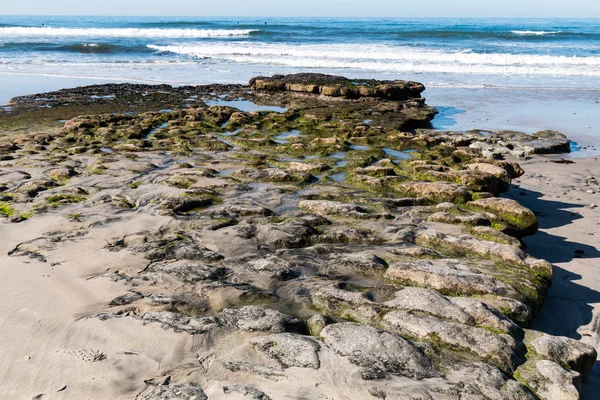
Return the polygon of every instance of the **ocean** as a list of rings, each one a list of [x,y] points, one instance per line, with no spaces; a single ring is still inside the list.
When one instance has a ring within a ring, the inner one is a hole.
[[[0,18],[0,74],[15,74],[119,80],[155,83],[190,84],[224,82],[245,82],[254,75],[306,71],[333,73],[351,77],[401,78],[421,81],[429,87],[515,87],[600,89],[600,20],[552,19],[366,19],[280,18],[122,17],[4,17]]]
[[[415,80],[425,84],[428,103],[440,108],[442,113],[436,120],[440,128],[467,129],[476,127],[521,129],[527,131],[550,128],[561,129],[571,134],[600,137],[595,127],[600,126],[600,19],[422,19],[240,18],[166,17],[75,17],[1,16],[0,21],[0,105],[14,96],[94,83],[117,82],[166,83],[175,85],[217,83],[245,83],[253,76],[291,73],[304,71],[336,74],[354,78],[399,79]]]

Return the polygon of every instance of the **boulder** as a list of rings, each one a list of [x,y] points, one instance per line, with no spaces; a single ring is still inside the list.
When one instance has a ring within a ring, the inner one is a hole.
[[[348,358],[350,362],[366,369],[396,374],[415,379],[423,379],[439,375],[430,359],[409,341],[398,335],[376,329],[376,328],[355,323],[337,323],[324,328],[321,335],[326,345],[338,354]]]
[[[578,372],[566,370],[558,364],[552,361],[546,360],[531,360],[520,366],[515,373],[517,380],[525,384],[534,391],[537,396],[543,400],[580,400],[579,392],[581,384],[581,377]]]
[[[176,332],[185,332],[191,334],[201,334],[217,327],[222,326],[222,322],[219,318],[213,317],[189,317],[181,314],[170,312],[163,311],[159,312],[149,312],[136,316],[136,318],[142,321],[145,325],[151,323],[160,323],[163,329],[172,329]]]
[[[486,329],[466,325],[443,320],[435,317],[402,311],[392,311],[383,317],[381,326],[389,331],[418,340],[429,341],[443,347],[458,349],[477,356],[487,362],[491,363],[506,372],[512,374],[520,363],[520,359],[525,351],[525,347],[510,336],[505,334],[495,334]]]
[[[448,300],[452,303],[459,307],[473,318],[475,325],[487,328],[496,332],[500,332],[508,334],[514,337],[522,337],[523,333],[522,329],[496,309],[482,302],[470,297],[449,297]]]
[[[535,234],[538,228],[537,219],[534,213],[514,200],[510,199],[493,197],[493,198],[482,199],[469,202],[467,206],[477,210],[494,213],[502,220],[506,222],[516,229],[511,230],[518,237]]]
[[[506,263],[528,268],[537,275],[541,276],[549,280],[552,278],[553,272],[552,265],[545,260],[541,260],[530,256],[522,250],[517,247],[507,244],[484,240],[477,239],[469,235],[463,235],[459,237],[447,235],[441,232],[431,229],[427,229],[417,233],[414,242],[418,245],[444,251],[447,254],[464,257],[473,255],[494,260],[502,261]]]
[[[583,378],[587,377],[595,363],[597,358],[597,353],[594,347],[573,339],[565,337],[552,336],[544,334],[530,342],[530,346],[541,356],[580,373]]]
[[[498,369],[488,364],[481,362],[474,362],[470,363],[454,363],[450,366],[446,376],[447,380],[458,381],[462,388],[460,399],[511,400],[537,400],[537,397],[524,385],[512,379]]]
[[[400,184],[400,186],[404,192],[409,195],[421,197],[437,203],[442,202],[465,203],[471,200],[471,195],[468,189],[463,185],[456,184],[445,182],[412,181]]]
[[[472,316],[467,313],[460,307],[451,302],[448,298],[433,290],[415,287],[407,287],[395,292],[392,299],[382,303],[386,307],[392,309],[410,311],[417,311],[437,316],[445,319],[452,320],[465,324],[474,325],[475,322]]]
[[[255,273],[266,276],[273,279],[284,280],[292,279],[298,275],[288,268],[287,262],[272,255],[249,261],[242,267],[252,273]]]
[[[258,306],[250,305],[235,309],[225,309],[222,313],[222,317],[225,322],[239,330],[244,331],[253,331],[277,333],[290,332],[306,332],[306,327],[305,322],[296,318],[277,311]]]
[[[350,216],[367,213],[365,209],[358,205],[333,201],[321,200],[303,200],[298,203],[298,208],[304,211],[320,215],[346,216]]]
[[[295,367],[319,369],[320,363],[318,353],[320,346],[316,340],[310,337],[288,333],[278,334],[253,338],[250,342],[250,346],[271,358],[279,362],[283,368]]]
[[[186,384],[172,385],[163,385],[157,386],[149,393],[139,398],[143,400],[208,400],[208,397],[199,385],[195,383],[184,383]]]
[[[483,163],[479,162],[465,165],[464,169],[468,171],[477,171],[485,173],[490,175],[494,177],[501,182],[500,188],[499,192],[505,192],[509,190],[511,182],[511,177],[505,168],[493,164],[487,163]]]
[[[387,267],[387,263],[379,257],[373,254],[366,252],[360,252],[356,253],[333,253],[329,255],[327,259],[320,268],[320,272],[326,274],[358,275],[369,276],[377,276],[383,274]]]
[[[223,394],[230,394],[237,393],[244,397],[249,399],[260,400],[271,400],[271,398],[263,392],[251,386],[245,385],[234,385],[230,386],[223,386]]]
[[[166,261],[160,261],[152,263],[142,272],[143,275],[164,274],[173,276],[184,282],[192,283],[202,281],[213,281],[221,278],[227,273],[227,269],[220,267],[216,267],[195,261],[185,260],[170,260]]]
[[[449,259],[441,260],[419,260],[392,264],[385,273],[385,278],[403,285],[418,286],[433,289],[445,294],[454,295],[493,294],[505,296],[510,293],[512,288],[495,278],[481,273],[469,266],[467,260]]]
[[[321,332],[329,323],[328,318],[320,314],[316,314],[307,320],[307,325],[309,332],[312,336],[319,336]]]

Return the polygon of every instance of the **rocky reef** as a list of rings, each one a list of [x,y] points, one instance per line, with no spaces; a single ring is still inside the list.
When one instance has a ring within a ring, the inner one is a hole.
[[[248,86],[187,87],[116,85],[88,87],[14,99],[10,110],[0,117],[0,211],[5,223],[32,223],[49,215],[60,218],[60,229],[41,233],[14,248],[8,255],[52,263],[54,248],[70,245],[107,226],[122,233],[97,245],[97,251],[128,254],[136,263],[113,267],[97,279],[112,280],[123,292],[92,316],[103,321],[126,318],[198,338],[197,364],[182,364],[177,375],[148,376],[148,388],[138,399],[205,399],[208,382],[221,381],[221,394],[269,400],[271,391],[290,393],[291,398],[317,398],[333,387],[349,399],[577,399],[579,386],[596,358],[595,349],[567,338],[549,336],[527,329],[543,304],[552,276],[552,264],[529,256],[519,239],[537,232],[536,214],[513,200],[500,197],[523,172],[516,160],[532,154],[569,151],[569,140],[559,132],[545,131],[531,135],[515,132],[446,132],[429,129],[437,110],[426,105],[421,84],[413,82],[359,80],[313,74],[253,78]]]

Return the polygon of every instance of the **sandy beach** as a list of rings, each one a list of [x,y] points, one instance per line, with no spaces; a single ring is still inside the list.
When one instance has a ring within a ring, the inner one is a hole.
[[[415,82],[366,80],[359,84],[337,76],[301,75],[255,78],[249,84],[175,88],[126,85],[107,85],[16,98],[2,116],[0,261],[0,287],[6,299],[0,327],[2,398],[11,399],[465,399],[594,399],[600,377],[597,360],[599,276],[594,269],[598,253],[598,158],[566,156],[570,139],[558,132],[542,131],[529,134],[501,131],[462,132],[427,129],[436,112],[420,96],[425,87]]]
[[[600,287],[597,263],[599,243],[598,230],[600,219],[597,208],[591,206],[598,205],[598,182],[596,177],[600,160],[596,157],[568,159],[574,164],[557,164],[552,162],[563,158],[555,156],[551,157],[536,157],[521,164],[527,173],[516,182],[508,195],[536,212],[541,230],[535,235],[525,239],[528,253],[551,262],[554,266],[555,276],[544,305],[534,323],[532,328],[554,335],[571,337],[598,348],[598,305]],[[594,398],[599,386],[600,373],[597,362],[584,388],[584,398]]]

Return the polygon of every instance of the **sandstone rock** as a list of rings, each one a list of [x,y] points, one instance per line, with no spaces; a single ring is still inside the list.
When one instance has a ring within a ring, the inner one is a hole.
[[[226,206],[223,210],[227,213],[236,216],[269,216],[274,215],[273,211],[264,207],[257,206],[241,205],[232,205]]]
[[[500,188],[500,192],[505,192],[509,190],[511,182],[511,178],[508,172],[503,168],[494,164],[484,163],[478,162],[480,163],[473,163],[465,165],[464,168],[467,170],[478,171],[486,173],[491,175],[498,179],[504,185]]]
[[[461,295],[485,294],[490,293],[504,296],[511,293],[511,288],[497,279],[473,270],[462,260],[419,260],[392,264],[385,273],[385,277],[397,283],[430,288],[446,294]]]
[[[426,198],[432,201],[437,202],[465,203],[471,199],[471,194],[465,186],[461,185],[444,182],[413,181],[400,184],[400,186],[407,194]]]
[[[518,178],[524,174],[525,172],[521,166],[517,163],[516,162],[502,161],[498,161],[497,160],[496,165],[500,166],[506,170],[511,178],[511,179],[515,179]]]
[[[460,363],[451,365],[447,375],[447,379],[461,382],[462,389],[460,398],[470,399],[505,400],[536,400],[537,398],[527,387],[516,381],[511,379],[499,370],[491,365],[480,362],[467,363],[469,364]]]
[[[320,363],[318,353],[320,346],[317,341],[310,337],[295,334],[285,333],[280,334],[258,337],[251,340],[250,345],[257,350],[263,352],[269,357],[279,362],[283,368],[295,367],[319,369]]]
[[[306,327],[305,322],[275,310],[267,309],[263,307],[250,305],[235,309],[226,309],[222,312],[224,321],[228,324],[233,326],[237,329],[244,331],[253,331],[277,333],[288,332],[306,332]]]
[[[324,328],[321,335],[326,345],[340,355],[348,357],[351,362],[368,370],[377,370],[400,375],[416,379],[423,379],[439,375],[430,359],[425,355],[410,342],[400,336],[376,329],[372,327],[354,323],[337,323]]]
[[[580,374],[574,371],[568,371],[553,361],[545,360],[539,360],[535,361],[529,361],[519,367],[515,374],[518,380],[524,383],[534,391],[541,400],[553,400],[557,399],[566,400],[579,400],[579,391],[581,384],[581,378]]]
[[[319,336],[322,330],[329,324],[329,319],[324,316],[320,314],[316,314],[307,320],[307,325],[309,332],[312,336]]]
[[[163,385],[157,386],[148,394],[140,398],[144,400],[209,400],[205,393],[199,385],[194,383],[184,383],[186,384],[172,385]]]
[[[484,295],[480,296],[476,299],[498,310],[501,310],[502,314],[506,316],[521,326],[528,326],[531,324],[534,314],[531,308],[522,302],[508,297],[489,295]]]
[[[315,179],[309,172],[297,172],[289,173],[281,169],[277,168],[251,169],[247,168],[235,172],[234,175],[255,181],[276,182],[308,182]]]
[[[213,199],[209,197],[201,196],[177,196],[175,197],[170,197],[165,199],[161,202],[163,209],[173,211],[174,213],[181,214],[185,213],[202,208],[207,207],[213,204]]]
[[[141,320],[144,324],[153,323],[160,323],[163,329],[172,329],[176,332],[185,332],[191,334],[201,334],[222,325],[222,321],[218,318],[212,317],[188,317],[181,314],[163,311],[164,312],[148,312],[135,317]]]
[[[447,254],[458,256],[476,255],[481,257],[493,259],[529,268],[537,274],[551,280],[553,272],[552,265],[546,261],[533,258],[520,249],[514,246],[506,244],[483,240],[479,240],[469,235],[464,235],[460,237],[449,236],[435,230],[429,229],[417,233],[415,240],[415,244],[440,250],[444,250]]]
[[[552,336],[543,334],[540,337],[531,341],[530,346],[541,356],[580,373],[583,378],[587,377],[597,358],[597,351],[591,346],[576,340],[565,337]]]
[[[463,215],[459,215],[451,213],[441,212],[437,212],[427,217],[427,220],[431,222],[440,222],[450,224],[478,225],[489,224],[489,220],[482,214],[478,213],[475,213]]]
[[[47,176],[56,181],[63,181],[67,180],[72,177],[77,175],[77,172],[71,167],[64,167],[60,168],[56,168],[49,171],[48,170]]]
[[[543,154],[566,153],[570,153],[570,140],[563,134],[559,132],[551,130],[544,130],[546,131],[541,131],[531,134],[531,140],[524,146],[526,150],[527,154]]]
[[[294,172],[301,172],[316,173],[324,171],[330,168],[326,164],[320,163],[314,163],[292,162],[288,162],[284,167],[286,170]]]
[[[370,253],[364,252],[357,253],[333,253],[329,255],[327,260],[320,269],[320,272],[327,274],[344,274],[355,275],[374,276],[381,275],[387,267],[387,263],[382,259]]]
[[[501,219],[507,222],[511,225],[516,228],[515,234],[522,236],[534,234],[537,230],[538,226],[535,214],[530,210],[512,199],[498,198],[488,198],[469,202],[467,205],[477,210],[481,210],[494,213]]]
[[[241,395],[250,399],[261,400],[271,400],[271,398],[261,391],[253,387],[246,385],[234,385],[230,386],[223,386],[223,393],[226,394],[238,393]]]
[[[456,305],[450,300],[444,296],[433,290],[413,287],[406,287],[394,293],[394,298],[383,303],[382,304],[391,309],[422,312],[434,315],[445,319],[452,320],[465,324],[474,325],[475,321],[472,316],[465,312],[461,307]]]
[[[421,83],[397,80],[393,81],[365,81],[360,85],[345,77],[313,73],[302,73],[288,75],[274,75],[270,77],[261,76],[250,79],[250,86],[252,90],[261,91],[278,92],[283,91],[302,92],[311,94],[319,93],[324,96],[335,97],[343,96],[350,99],[362,97],[399,101],[410,99],[418,99],[425,88]]]
[[[320,215],[349,216],[367,213],[365,209],[356,204],[351,204],[333,201],[321,200],[303,200],[298,203],[298,208],[308,212]]]
[[[145,274],[165,274],[174,276],[184,282],[195,283],[193,282],[216,280],[223,277],[227,273],[227,269],[220,267],[216,267],[193,261],[183,260],[173,260],[169,261],[161,261],[150,264],[142,273]]]
[[[499,243],[509,244],[513,246],[521,248],[521,242],[517,239],[511,236],[487,226],[476,226],[471,228],[469,232],[475,236],[482,239],[486,240],[495,241]]]
[[[332,314],[338,315],[343,318],[373,325],[378,324],[381,318],[381,312],[383,308],[366,297],[365,292],[353,291],[347,284],[341,283],[325,286],[312,293],[312,298],[313,306]]]
[[[268,379],[277,379],[285,377],[285,373],[282,369],[261,365],[253,364],[248,362],[242,361],[235,361],[231,362],[224,363],[225,368],[231,371],[236,372],[242,372],[250,374],[258,375]]]
[[[321,243],[341,243],[345,244],[352,243],[358,243],[362,244],[375,243],[380,240],[370,232],[362,229],[358,229],[346,226],[337,226],[325,230],[316,240]]]
[[[285,280],[292,279],[298,275],[289,269],[286,262],[274,256],[269,256],[249,261],[244,266],[245,270],[267,276],[274,279],[281,280]]]
[[[289,83],[285,85],[285,87],[288,91],[297,92],[302,92],[314,94],[319,93],[319,89],[318,85],[313,84],[293,83]]]
[[[148,242],[141,246],[138,250],[144,252],[149,251],[146,255],[146,259],[160,261],[178,259],[216,261],[221,260],[223,256],[198,244],[193,238],[180,234],[181,235],[169,236],[154,242]]]
[[[478,356],[482,359],[495,365],[502,370],[512,374],[519,364],[520,357],[525,353],[525,347],[508,335],[503,334],[499,335],[484,329],[439,319],[435,317],[420,315],[403,311],[393,311],[383,316],[382,327],[395,333],[420,340],[437,342],[438,345],[461,349]]]
[[[507,318],[500,312],[496,309],[475,299],[468,297],[449,297],[448,300],[452,303],[459,307],[473,318],[476,325],[494,330],[495,331],[505,333],[515,337],[523,337],[523,330],[517,325]]]
[[[311,237],[317,234],[317,231],[313,228],[305,224],[289,221],[278,224],[273,224],[261,225],[256,228],[256,238],[263,246],[278,248],[297,248],[306,246],[311,242]]]
[[[112,300],[109,304],[111,306],[118,306],[127,305],[132,303],[145,297],[142,293],[138,292],[131,292],[124,295],[118,297]]]

